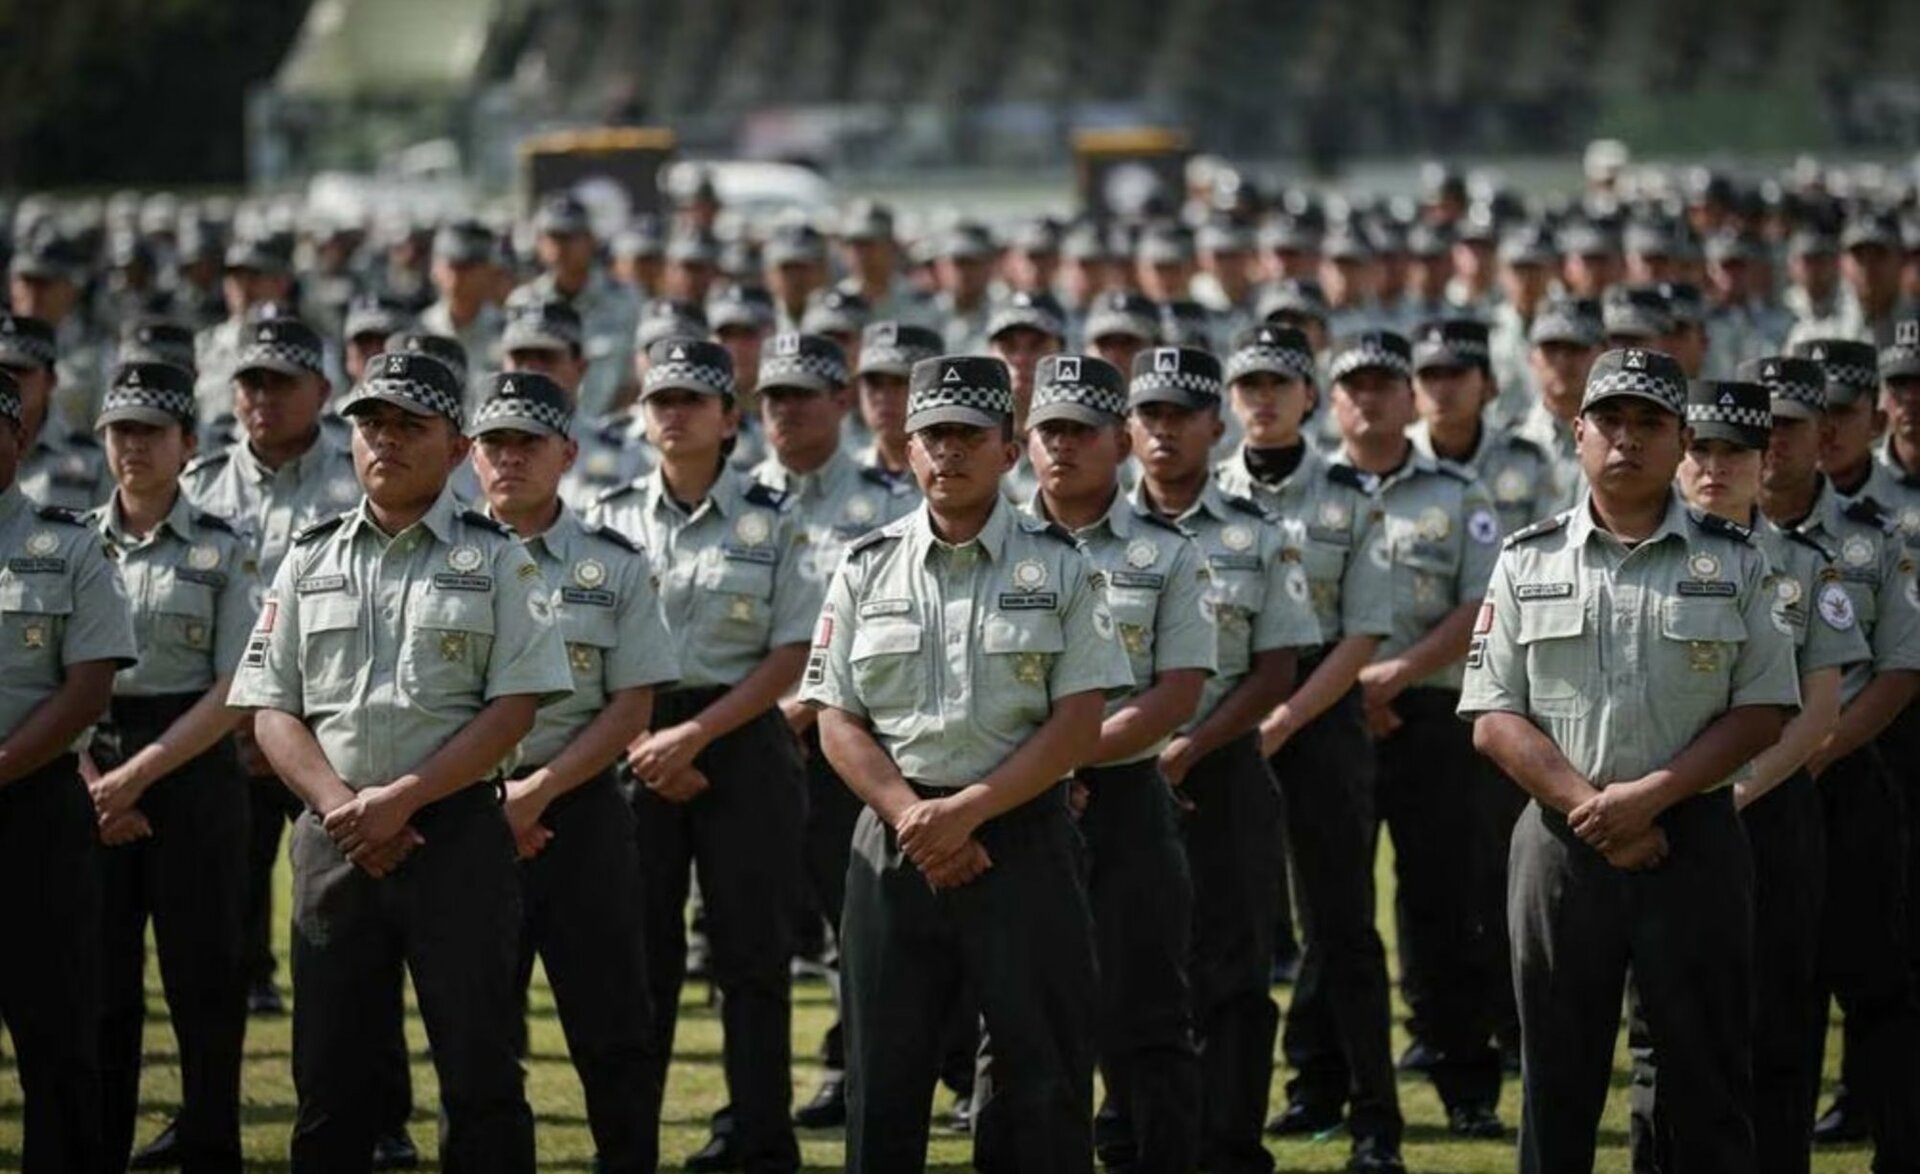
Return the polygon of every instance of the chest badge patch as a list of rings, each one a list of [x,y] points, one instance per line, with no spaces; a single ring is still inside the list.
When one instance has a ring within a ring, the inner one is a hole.
[[[50,531],[43,530],[30,535],[25,544],[25,552],[32,557],[47,557],[59,549],[59,541],[56,535]]]
[[[1151,541],[1144,539],[1135,539],[1126,550],[1126,561],[1129,567],[1136,569],[1145,569],[1153,565],[1158,556],[1158,549]]]
[[[606,567],[599,561],[592,559],[583,559],[573,567],[573,578],[579,586],[590,589],[598,587],[605,582],[607,575]]]
[[[469,545],[455,546],[448,554],[447,559],[448,566],[456,572],[463,574],[471,573],[479,569],[484,561],[484,556],[477,547]]]
[[[1038,591],[1047,584],[1048,574],[1045,565],[1037,559],[1025,559],[1016,564],[1012,572],[1012,584],[1018,589],[1024,591]]]
[[[764,515],[756,512],[749,512],[738,518],[733,528],[736,538],[741,542],[748,545],[759,545],[767,541],[771,532],[770,524]]]
[[[1249,527],[1237,523],[1226,526],[1221,533],[1222,544],[1228,549],[1234,551],[1244,551],[1252,547],[1254,540],[1253,533]]]

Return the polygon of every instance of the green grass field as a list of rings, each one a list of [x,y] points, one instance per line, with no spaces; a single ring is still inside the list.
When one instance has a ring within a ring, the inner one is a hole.
[[[578,1088],[548,990],[538,977],[532,999],[527,1091],[536,1119],[540,1169],[591,1171],[592,1145]],[[686,993],[664,1115],[662,1161],[669,1170],[705,1142],[707,1116],[724,1101],[718,1016],[697,982]],[[244,1144],[252,1169],[284,1170],[295,1101],[290,1072],[290,1019],[252,1020],[243,1079]],[[1405,1157],[1413,1174],[1503,1174],[1515,1165],[1511,1142],[1462,1142],[1448,1135],[1440,1102],[1423,1078],[1402,1077],[1400,1089],[1407,1126]],[[156,1134],[177,1104],[179,1090],[176,1052],[150,962],[146,1064],[137,1145]],[[818,1080],[817,1048],[833,1013],[826,984],[806,981],[795,989],[794,1041],[796,1098],[809,1097]],[[436,1084],[419,1018],[410,1012],[407,1027],[412,1052],[416,1109],[412,1132],[426,1155],[434,1153]],[[1624,1044],[1616,1053],[1614,1088],[1602,1126],[1600,1171],[1627,1171]],[[1348,1148],[1343,1134],[1326,1140],[1270,1143],[1281,1172],[1342,1170]],[[11,1055],[0,1059],[0,1171],[19,1168],[21,1105]],[[970,1141],[936,1126],[928,1169],[943,1171],[970,1170]],[[838,1131],[802,1134],[803,1155],[809,1170],[840,1170],[844,1151]],[[1823,1174],[1862,1171],[1869,1165],[1867,1152],[1858,1148],[1819,1153],[1813,1167]],[[1388,848],[1382,847],[1382,925],[1392,951]],[[1510,1080],[1500,1110],[1510,1127],[1518,1122],[1518,1089]],[[1274,1081],[1275,1110],[1283,1104],[1283,1073]],[[936,1107],[943,1115],[951,1094],[936,1093]],[[1829,1047],[1829,1080],[1838,1043],[1837,1034]],[[1396,1050],[1405,1044],[1404,1034],[1396,1027]],[[1288,991],[1274,992],[1284,1006]]]

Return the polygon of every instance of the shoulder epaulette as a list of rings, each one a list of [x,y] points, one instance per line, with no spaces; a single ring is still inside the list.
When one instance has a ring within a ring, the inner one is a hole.
[[[896,540],[901,536],[897,533],[890,533],[891,527],[884,527],[869,531],[851,542],[847,549],[849,555],[856,554],[873,547],[883,542]]]
[[[1365,493],[1371,492],[1364,473],[1354,466],[1329,462],[1325,467],[1327,477],[1332,482],[1350,487]]]
[[[315,523],[298,532],[292,539],[293,545],[303,545],[313,542],[340,526],[349,515],[342,513]]]
[[[204,469],[212,468],[225,463],[231,459],[231,449],[222,449],[217,451],[207,453],[196,458],[186,464],[183,469],[183,475],[194,474]]]
[[[1842,511],[1844,516],[1851,520],[1874,526],[1882,531],[1891,532],[1895,527],[1895,519],[1883,506],[1870,496],[1862,495],[1847,504]]]
[[[1568,514],[1562,513],[1545,518],[1519,530],[1508,536],[1503,543],[1503,547],[1510,547],[1525,541],[1560,530],[1568,524]]]
[[[1509,444],[1514,447],[1530,451],[1543,459],[1550,459],[1551,455],[1546,447],[1533,438],[1526,436],[1515,430],[1509,430],[1504,435],[1504,440]]]
[[[42,520],[85,527],[87,523],[84,514],[60,506],[45,505],[36,507],[35,514]]]
[[[514,533],[509,526],[476,510],[468,508],[460,511],[459,518],[464,523],[505,536],[512,537]]]
[[[775,489],[756,481],[749,484],[743,495],[748,503],[778,511],[783,509],[790,496],[787,492]]]
[[[192,517],[194,525],[218,532],[233,535],[238,533],[227,519],[218,515],[194,510]]]
[[[626,535],[608,526],[582,522],[582,529],[588,534],[605,540],[617,546],[634,553],[643,553],[642,547]]]
[[[1750,543],[1752,535],[1751,529],[1715,515],[1701,511],[1689,509],[1688,516],[1698,528],[1709,533],[1717,534],[1744,543]]]
[[[1144,524],[1169,531],[1184,537],[1188,536],[1188,532],[1176,523],[1154,512],[1135,512],[1135,518]]]
[[[1234,494],[1222,493],[1221,497],[1228,508],[1266,520],[1272,520],[1273,516],[1267,509],[1252,499]]]
[[[1832,562],[1835,557],[1835,553],[1810,535],[1798,529],[1788,529],[1783,532],[1789,540],[1797,542],[1814,550],[1820,555],[1825,562]]]
[[[637,481],[631,481],[611,487],[601,492],[594,500],[595,505],[606,503],[632,492],[638,492],[641,484]]]
[[[1437,472],[1464,483],[1471,483],[1475,478],[1475,473],[1450,460],[1442,458],[1436,458],[1433,463]]]
[[[859,477],[885,489],[892,495],[899,495],[907,491],[907,486],[899,476],[877,466],[869,466],[859,469]]]
[[[84,432],[76,431],[69,434],[67,439],[69,444],[78,447],[94,449],[99,449],[100,443],[94,435]]]

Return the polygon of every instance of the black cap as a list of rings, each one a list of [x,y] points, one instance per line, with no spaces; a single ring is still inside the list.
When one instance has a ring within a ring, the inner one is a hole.
[[[576,355],[582,352],[584,328],[579,311],[570,303],[553,298],[525,302],[511,309],[501,335],[500,348],[503,353],[510,354],[515,351],[537,351],[560,352]]]
[[[665,254],[666,244],[658,218],[650,215],[642,215],[632,219],[627,226],[614,236],[609,251],[617,258],[640,259],[657,259]]]
[[[172,364],[137,362],[122,365],[116,369],[94,424],[96,432],[115,422],[126,421],[160,426],[177,425],[190,431],[196,427],[197,421],[194,393],[194,379],[191,373]]]
[[[836,287],[815,290],[809,297],[800,322],[800,330],[810,334],[859,334],[871,316],[871,307],[866,298],[858,293]]]
[[[686,300],[669,298],[653,298],[643,305],[637,320],[634,339],[635,348],[643,352],[655,342],[667,338],[705,338],[709,332],[704,310],[700,305]]]
[[[729,285],[709,299],[706,306],[706,319],[714,332],[734,327],[745,327],[757,330],[769,329],[775,323],[776,315],[771,293],[762,286],[746,284]]]
[[[1698,439],[1718,439],[1750,450],[1767,448],[1774,413],[1768,388],[1758,383],[1743,381],[1695,380],[1688,385],[1684,417]]]
[[[1605,340],[1601,307],[1597,299],[1563,297],[1549,300],[1536,313],[1528,331],[1529,342],[1535,346],[1557,342],[1586,347],[1598,347]]]
[[[702,339],[669,338],[655,342],[646,351],[648,366],[643,378],[641,399],[666,390],[681,390],[720,396],[733,396],[735,388],[731,356],[724,346]]]
[[[3,367],[0,367],[0,418],[10,419],[16,425],[23,423],[24,407],[17,379]]]
[[[592,234],[591,215],[584,203],[570,193],[561,193],[550,196],[543,201],[534,217],[534,226],[537,233],[544,235],[565,235]]]
[[[1897,222],[1892,217],[1875,213],[1863,213],[1850,220],[1843,229],[1841,240],[1842,247],[1849,251],[1859,248],[1877,248],[1900,252],[1903,247]]]
[[[1158,309],[1153,302],[1142,295],[1126,291],[1110,290],[1098,296],[1087,314],[1083,334],[1089,342],[1116,335],[1151,343],[1159,338]]]
[[[1878,355],[1870,344],[1848,339],[1819,338],[1803,341],[1792,348],[1792,356],[1809,359],[1821,365],[1825,375],[1829,407],[1850,404],[1861,398],[1876,395],[1879,387]]]
[[[1501,242],[1499,249],[1499,260],[1510,266],[1551,266],[1559,259],[1553,235],[1543,225],[1528,224],[1508,233]]]
[[[763,247],[763,260],[768,267],[777,267],[789,264],[824,264],[827,256],[826,242],[817,230],[807,224],[788,224],[776,229]]]
[[[229,271],[243,270],[266,274],[284,275],[290,272],[291,266],[290,259],[274,242],[257,239],[241,239],[229,245],[224,256],[224,268]]]
[[[859,199],[850,204],[839,218],[836,226],[837,234],[841,239],[851,241],[869,241],[892,240],[894,235],[894,217],[890,208],[882,203],[868,199]]]
[[[385,352],[368,360],[362,383],[355,389],[341,409],[341,415],[351,417],[375,402],[389,403],[421,416],[439,415],[449,420],[457,429],[463,425],[462,382],[446,364],[428,354]]]
[[[1051,294],[1037,292],[1015,291],[994,307],[989,316],[987,331],[989,339],[996,338],[1004,332],[1019,328],[1032,329],[1056,340],[1065,339],[1065,315],[1057,300]]]
[[[792,388],[825,393],[836,391],[848,384],[849,375],[844,353],[839,345],[830,339],[812,333],[784,332],[772,336],[762,342],[756,389],[763,392],[778,388]]]
[[[935,425],[949,423],[988,428],[998,427],[1013,417],[1011,374],[1005,363],[995,358],[975,356],[942,356],[916,362],[909,376],[909,396],[905,428],[910,433]]]
[[[1415,372],[1435,368],[1461,369],[1476,368],[1491,374],[1491,354],[1488,325],[1476,319],[1457,317],[1425,322],[1416,331],[1411,352]]]
[[[1696,325],[1704,322],[1707,310],[1704,296],[1698,285],[1685,281],[1662,282],[1658,287],[1667,300],[1671,317],[1676,325]]]
[[[1225,365],[1224,378],[1229,384],[1247,375],[1261,373],[1300,380],[1311,386],[1317,381],[1317,369],[1309,340],[1303,332],[1291,327],[1269,324],[1262,324],[1241,330],[1233,339],[1233,349]]]
[[[456,265],[478,264],[492,262],[498,257],[498,241],[492,230],[478,220],[467,219],[452,222],[441,227],[435,235],[432,248],[433,259]]]
[[[1605,333],[1608,338],[1656,339],[1672,333],[1674,326],[1670,303],[1657,285],[1614,286],[1608,290],[1602,304],[1602,314]]]
[[[413,314],[405,303],[389,295],[373,293],[364,293],[355,296],[348,304],[342,334],[347,340],[374,334],[384,338],[411,328],[414,324]]]
[[[534,372],[496,373],[487,377],[481,401],[469,430],[470,436],[479,437],[493,431],[508,430],[537,435],[568,436],[573,416],[572,402],[565,389],[546,375]]]
[[[1590,370],[1581,408],[1583,412],[1604,401],[1615,398],[1630,397],[1647,400],[1678,416],[1684,416],[1688,380],[1676,360],[1663,352],[1630,347],[1607,351],[1598,357]]]
[[[1160,303],[1161,339],[1167,344],[1211,351],[1213,345],[1211,316],[1205,307],[1196,300],[1175,298]]]
[[[323,345],[317,332],[303,321],[289,317],[273,317],[249,323],[242,327],[240,351],[234,369],[235,378],[255,370],[271,371],[292,377],[324,374]]]
[[[1050,420],[1064,419],[1096,427],[1117,423],[1125,417],[1129,400],[1128,382],[1116,366],[1096,357],[1047,355],[1037,364],[1033,397],[1028,416],[1029,425],[1036,425]]]
[[[191,328],[183,323],[163,318],[146,318],[128,321],[122,329],[116,354],[119,363],[144,362],[165,362],[193,372],[196,366],[195,334]]]
[[[1302,278],[1288,278],[1264,287],[1259,293],[1256,302],[1255,316],[1261,320],[1286,325],[1306,321],[1325,323],[1328,317],[1328,304],[1324,291],[1318,281]]]
[[[9,264],[11,276],[45,280],[55,280],[78,284],[85,277],[86,261],[77,245],[63,236],[48,234],[27,242],[15,252]]]
[[[1328,363],[1328,382],[1337,382],[1358,371],[1372,369],[1383,370],[1403,378],[1410,378],[1412,374],[1412,349],[1407,339],[1397,333],[1389,331],[1368,331],[1341,338],[1333,344]]]
[[[468,357],[463,345],[456,338],[419,331],[410,331],[393,336],[387,341],[386,354],[401,353],[422,355],[437,361],[446,367],[460,384],[466,384],[469,374]]]
[[[1188,408],[1217,406],[1223,391],[1222,367],[1218,359],[1209,352],[1189,347],[1159,346],[1141,352],[1134,357],[1129,387],[1129,404],[1157,402],[1173,403]]]
[[[944,236],[940,249],[940,255],[956,259],[986,260],[996,256],[997,248],[990,232],[981,224],[971,221],[963,221],[952,226]]]
[[[1910,319],[1895,323],[1893,341],[1879,352],[1878,363],[1880,377],[1884,381],[1920,378],[1920,320]]]
[[[914,364],[925,359],[936,357],[944,347],[944,341],[940,333],[927,327],[888,320],[871,324],[863,331],[859,356],[859,370],[862,375],[870,373],[908,377]]]
[[[708,230],[688,230],[674,233],[666,243],[665,254],[667,260],[684,265],[716,266],[720,259],[722,247],[717,237]]]
[[[0,312],[0,366],[52,369],[57,362],[58,348],[55,332],[51,324],[37,318]]]
[[[1762,384],[1769,390],[1773,415],[1816,420],[1825,413],[1827,404],[1825,373],[1820,364],[1809,359],[1784,356],[1767,356],[1748,360],[1740,364],[1736,373],[1738,380]]]

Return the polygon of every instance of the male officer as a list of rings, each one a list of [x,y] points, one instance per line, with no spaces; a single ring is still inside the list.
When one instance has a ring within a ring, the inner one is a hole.
[[[1496,396],[1486,325],[1467,318],[1422,323],[1413,339],[1415,403],[1420,418],[1409,430],[1409,436],[1422,455],[1452,464],[1474,475],[1492,497],[1503,534],[1514,532],[1554,511],[1555,487],[1550,454],[1511,426],[1495,425],[1486,410]]]
[[[0,368],[14,379],[22,400],[24,434],[15,480],[25,495],[37,503],[81,511],[99,503],[112,489],[103,451],[90,432],[68,430],[63,420],[53,411],[51,398],[57,379],[57,350],[55,330],[41,319],[0,312]]]
[[[258,710],[256,735],[271,764],[307,806],[293,833],[296,1120],[291,1144],[294,1170],[369,1170],[385,1084],[374,1078],[400,1007],[391,995],[402,964],[411,972],[440,1080],[445,1163],[469,1170],[531,1171],[532,1123],[512,1042],[517,935],[498,931],[521,918],[520,880],[496,782],[533,724],[539,703],[568,693],[572,683],[547,587],[530,555],[503,525],[455,505],[446,482],[468,449],[460,430],[462,387],[443,364],[420,355],[384,355],[343,411],[354,423],[354,460],[366,496],[357,508],[301,531],[280,567],[236,676],[229,704]]]
[[[1598,355],[1604,330],[1597,301],[1564,298],[1548,302],[1536,316],[1530,330],[1529,368],[1539,394],[1537,402],[1515,429],[1548,454],[1552,462],[1553,503],[1549,513],[1571,508],[1586,489],[1573,432],[1591,365]]]
[[[507,302],[510,310],[527,301],[564,300],[574,307],[584,323],[585,353],[590,365],[575,409],[586,418],[595,418],[612,408],[617,391],[632,377],[631,343],[640,305],[634,293],[608,276],[596,262],[596,242],[588,210],[576,197],[563,194],[547,199],[536,215],[535,228],[542,275],[516,289]]]
[[[1074,774],[1082,831],[1093,859],[1088,881],[1100,968],[1098,1053],[1109,1100],[1130,1125],[1134,1144],[1101,1148],[1103,1164],[1141,1171],[1189,1171],[1197,1166],[1200,1089],[1187,967],[1193,916],[1193,890],[1174,797],[1157,770],[1157,758],[1175,732],[1192,716],[1216,657],[1216,633],[1205,609],[1209,576],[1197,546],[1168,521],[1136,510],[1121,491],[1117,475],[1132,446],[1125,419],[1126,385],[1119,371],[1097,358],[1050,356],[1039,361],[1028,449],[1040,485],[1028,511],[1067,528],[1106,584],[1106,598],[1134,673],[1133,691],[1109,703],[1092,763]]]
[[[800,696],[821,710],[821,743],[834,768],[868,805],[857,826],[843,922],[850,1050],[848,1168],[855,1173],[917,1169],[925,1162],[929,1107],[942,1027],[964,984],[983,1012],[991,1076],[982,1085],[975,1130],[977,1165],[1012,1170],[1089,1171],[1096,970],[1089,906],[1063,779],[1097,746],[1104,695],[1133,683],[1098,577],[1062,529],[1021,515],[1002,496],[1000,479],[1015,462],[1009,373],[999,360],[951,355],[915,364],[908,424],[915,473],[926,496],[924,507],[855,542],[827,592]]]
[[[1752,873],[1726,781],[1780,735],[1783,710],[1799,704],[1790,636],[1774,627],[1768,563],[1742,526],[1688,509],[1671,488],[1684,445],[1684,375],[1668,355],[1632,348],[1607,352],[1595,364],[1576,431],[1590,490],[1579,506],[1509,537],[1474,628],[1459,712],[1475,719],[1474,744],[1533,797],[1512,835],[1509,913],[1525,1063],[1519,1167],[1525,1173],[1591,1170],[1627,971],[1631,966],[1666,1076],[1676,1169],[1730,1171],[1754,1169],[1750,1100]]]
[[[915,362],[938,355],[942,344],[938,332],[927,327],[888,321],[872,323],[863,333],[858,360],[859,410],[870,442],[853,455],[865,467],[886,475],[890,483],[904,485],[909,493],[917,493],[909,466],[908,439],[905,424],[910,369]]]
[[[29,437],[20,389],[12,374],[0,369],[0,553],[6,559],[0,578],[0,647],[5,647],[7,671],[0,675],[0,927],[12,962],[0,969],[0,1015],[11,1035],[24,1099],[21,1161],[24,1174],[54,1174],[95,1169],[102,1159],[98,984],[101,972],[101,882],[95,814],[71,748],[108,707],[115,670],[133,664],[137,654],[127,597],[97,538],[74,514],[27,500],[14,478]]]
[[[433,238],[431,280],[440,297],[419,314],[420,330],[459,341],[476,374],[495,368],[504,314],[496,301],[499,269],[499,247],[493,232],[476,220],[462,220],[441,226]],[[479,380],[473,380],[463,407],[471,414],[478,406]]]
[[[1210,477],[1209,459],[1225,428],[1220,416],[1221,367],[1213,355],[1183,348],[1158,347],[1136,357],[1130,387],[1130,429],[1142,476],[1129,500],[1138,513],[1156,513],[1190,533],[1206,557],[1209,574],[1208,609],[1217,624],[1217,674],[1207,682],[1196,712],[1160,755],[1160,770],[1191,806],[1184,830],[1194,879],[1195,924],[1191,970],[1195,1022],[1202,1048],[1201,1168],[1258,1171],[1273,1168],[1261,1140],[1279,1014],[1268,993],[1281,888],[1276,840],[1280,832],[1280,795],[1252,734],[1256,725],[1291,690],[1298,650],[1322,643],[1301,561],[1302,540],[1297,525],[1281,522],[1252,501],[1225,493]]]
[[[678,676],[677,662],[664,624],[650,562],[629,538],[582,522],[557,496],[563,473],[577,451],[570,437],[571,397],[559,384],[537,373],[492,375],[473,425],[474,463],[489,515],[512,527],[543,572],[572,671],[573,694],[540,712],[504,792],[507,817],[523,867],[526,931],[519,955],[520,990],[526,990],[536,952],[544,963],[571,1057],[581,1081],[599,1169],[649,1174],[656,1167],[661,1096],[646,989],[639,866],[631,813],[615,785],[614,763],[649,723],[655,687]]]

